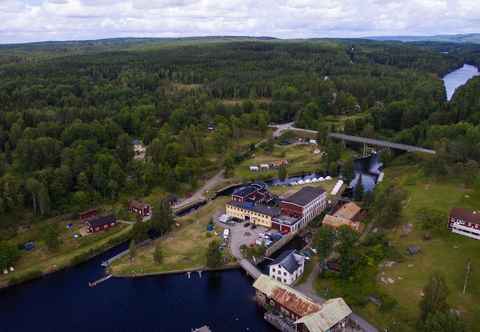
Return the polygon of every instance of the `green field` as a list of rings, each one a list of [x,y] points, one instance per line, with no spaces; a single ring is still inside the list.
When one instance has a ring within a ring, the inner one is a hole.
[[[403,216],[403,224],[413,223],[413,231],[407,235],[403,234],[401,226],[390,232],[389,237],[391,243],[404,257],[403,261],[392,266],[380,269],[379,275],[394,280],[394,284],[386,284],[378,280],[374,281],[374,287],[398,301],[398,306],[389,312],[382,312],[373,304],[361,307],[355,307],[356,311],[378,326],[394,331],[416,331],[415,324],[419,314],[419,305],[422,290],[433,271],[439,271],[445,276],[450,292],[448,300],[453,309],[458,309],[472,332],[480,323],[480,270],[476,268],[480,263],[480,241],[449,233],[447,229],[447,218],[449,211],[452,207],[462,207],[476,209],[480,209],[480,189],[467,188],[462,183],[449,180],[438,180],[427,178],[416,167],[394,167],[385,169],[385,181],[404,188],[408,195],[404,203]],[[423,208],[431,208],[441,211],[445,216],[442,226],[445,230],[439,233],[433,233],[432,240],[423,240],[424,233],[416,216],[418,210]],[[333,297],[336,285],[331,280],[319,279],[316,286],[321,295],[328,287]],[[472,271],[465,296],[462,293],[465,278],[466,264],[469,259],[472,263]],[[417,245],[421,247],[421,253],[415,256],[406,255],[406,248],[410,245]]]
[[[235,177],[242,181],[263,180],[278,177],[278,170],[261,171],[255,172],[250,171],[249,166],[257,165],[257,166],[263,163],[270,163],[276,160],[284,159],[288,160],[288,165],[287,169],[289,175],[298,174],[304,172],[313,172],[318,170],[322,170],[322,158],[319,153],[318,155],[313,154],[314,146],[312,145],[291,145],[287,146],[276,146],[271,154],[266,153],[261,150],[257,151],[252,158],[244,161],[237,166],[234,173]]]
[[[73,234],[78,234],[83,226],[78,220],[59,220],[59,218],[49,220],[23,227],[14,238],[7,242],[20,246],[29,241],[35,241],[35,249],[29,252],[22,251],[20,258],[14,266],[16,271],[5,276],[4,274],[0,275],[0,286],[6,286],[14,280],[21,280],[31,273],[40,274],[50,273],[75,264],[78,261],[100,252],[128,238],[131,226],[119,223],[115,227],[105,231],[87,235],[76,239],[73,238]],[[61,244],[57,251],[50,251],[42,240],[41,233],[41,227],[47,224],[56,224],[60,233]],[[70,223],[74,225],[70,230],[66,226]]]
[[[207,226],[215,213],[223,209],[228,198],[218,198],[189,216],[177,219],[177,226],[169,233],[165,236],[158,239],[152,244],[137,250],[136,257],[131,261],[129,257],[125,257],[115,262],[111,268],[112,273],[116,275],[127,276],[143,274],[169,272],[187,269],[204,269],[206,264],[206,252],[209,243],[215,239],[215,235],[207,236]],[[157,241],[161,246],[163,251],[164,261],[160,264],[153,261],[153,254]],[[219,233],[223,230],[217,227],[215,232]]]

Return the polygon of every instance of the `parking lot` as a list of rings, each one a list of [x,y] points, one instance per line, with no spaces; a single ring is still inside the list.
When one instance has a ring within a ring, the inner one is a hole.
[[[261,226],[257,226],[254,228],[252,228],[252,223],[247,226],[247,222],[235,222],[230,224],[220,223],[216,217],[215,222],[221,227],[230,229],[229,244],[231,251],[232,255],[238,259],[242,258],[240,247],[243,245],[251,246],[250,245],[254,244],[259,237],[261,233],[265,233],[269,230],[266,228]]]

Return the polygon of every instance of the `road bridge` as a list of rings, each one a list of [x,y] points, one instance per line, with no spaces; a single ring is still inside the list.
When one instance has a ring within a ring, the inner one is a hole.
[[[261,274],[261,271],[254,265],[249,261],[246,259],[242,259],[238,261],[240,265],[247,273],[249,275],[256,280]]]
[[[405,151],[410,152],[417,152],[431,154],[435,154],[436,151],[420,147],[392,142],[381,140],[362,137],[343,134],[337,133],[329,133],[328,137],[345,141],[364,144],[365,150],[367,146],[376,146]]]

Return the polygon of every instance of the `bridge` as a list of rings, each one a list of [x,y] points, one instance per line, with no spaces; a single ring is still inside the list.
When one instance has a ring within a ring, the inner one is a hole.
[[[405,151],[410,152],[417,152],[431,154],[435,154],[436,151],[420,147],[409,145],[374,139],[362,137],[343,134],[337,133],[329,133],[328,137],[345,141],[364,144],[364,152],[368,145],[374,146],[378,146],[392,149]]]
[[[247,274],[251,276],[252,278],[256,280],[261,274],[260,270],[254,265],[249,261],[246,259],[241,259],[239,262],[240,266],[245,270]]]

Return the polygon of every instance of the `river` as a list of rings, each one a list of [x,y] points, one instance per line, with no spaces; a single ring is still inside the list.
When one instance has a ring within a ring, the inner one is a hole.
[[[220,272],[203,273],[201,278],[194,273],[189,280],[185,274],[130,279],[112,278],[94,288],[88,287],[88,282],[96,279],[104,273],[100,265],[102,261],[125,249],[127,245],[121,245],[83,264],[22,285],[0,290],[0,332],[15,331],[142,331],[189,332],[193,328],[209,325],[214,332],[225,331],[276,331],[263,318],[263,313],[254,302],[254,290],[251,286],[252,280],[240,270],[231,270]]]
[[[445,76],[443,78],[444,83],[447,95],[447,99],[449,102],[452,98],[457,88],[463,85],[470,79],[475,76],[480,75],[478,68],[472,65],[464,64],[463,67],[451,72]]]

